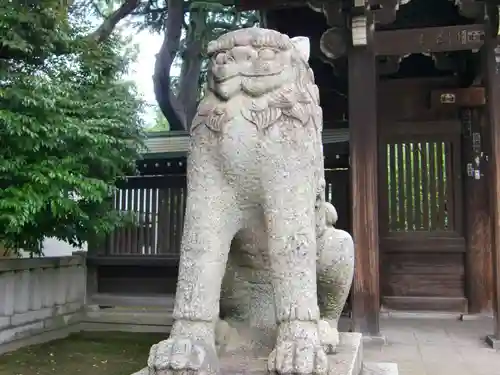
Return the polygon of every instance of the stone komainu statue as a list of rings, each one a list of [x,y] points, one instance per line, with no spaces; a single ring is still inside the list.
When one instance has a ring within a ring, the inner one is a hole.
[[[337,214],[333,206],[325,202],[322,139],[322,113],[313,74],[308,64],[309,42],[307,38],[291,38],[273,30],[250,28],[231,32],[210,43],[208,49],[211,62],[209,70],[208,89],[191,127],[191,142],[188,165],[188,194],[174,314],[175,321],[169,339],[152,346],[148,363],[150,374],[215,374],[219,372],[216,345],[220,353],[240,348],[269,350],[268,370],[276,374],[326,374],[328,366],[327,354],[333,353],[338,342],[337,324],[352,282],[354,263],[354,247],[350,234],[334,228]]]

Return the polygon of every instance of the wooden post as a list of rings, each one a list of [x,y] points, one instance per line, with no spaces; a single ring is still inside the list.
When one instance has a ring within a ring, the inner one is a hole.
[[[374,336],[379,336],[379,312],[380,308],[379,287],[379,249],[378,230],[377,159],[378,143],[377,139],[376,90],[377,77],[374,51],[369,47],[351,47],[348,53],[348,86],[350,146],[351,180],[351,196],[353,231],[356,253],[354,282],[352,291],[353,305],[353,327],[355,331]]]
[[[468,301],[468,313],[480,313],[487,310],[491,302],[491,288],[490,284],[491,274],[491,227],[488,198],[488,187],[486,163],[483,156],[484,148],[484,139],[488,138],[482,126],[483,117],[479,109],[463,108],[461,113],[464,137],[463,142],[464,150],[463,155],[467,170],[464,179],[464,190],[466,199],[464,200],[465,222],[465,233],[467,242],[466,259],[466,289]]]
[[[492,227],[491,239],[492,243],[493,290],[493,306],[495,326],[493,334],[487,338],[487,342],[496,349],[500,349],[500,63],[496,62],[500,55],[496,56],[495,49],[497,49],[498,43],[495,35],[487,38],[484,51],[485,63],[484,76],[483,76],[487,91],[487,105],[489,118],[491,150],[489,171],[490,173],[489,183],[490,187],[490,208]],[[495,10],[491,9],[489,13],[492,17]]]

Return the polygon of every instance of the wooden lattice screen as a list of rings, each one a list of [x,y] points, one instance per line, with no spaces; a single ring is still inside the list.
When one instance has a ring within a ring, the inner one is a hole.
[[[453,198],[453,180],[451,176],[453,165],[451,147],[452,143],[441,141],[429,141],[425,142],[396,142],[387,144],[387,192],[388,232],[436,231],[454,231]]]
[[[116,194],[114,200],[114,207],[118,210],[133,216],[135,225],[129,225],[117,230],[108,237],[105,251],[105,255],[113,256],[130,255],[157,256],[166,256],[174,258],[179,257],[184,220],[184,214],[186,203],[186,177],[183,175],[167,176],[141,177],[131,178]],[[349,169],[328,170],[325,174],[327,184],[325,193],[327,200],[333,203],[337,210],[339,218],[336,226],[342,229],[349,230],[350,224],[349,196],[348,191]]]
[[[174,176],[174,184],[170,184],[169,176],[161,176],[160,178],[138,177],[131,183],[118,190],[115,196],[114,205],[115,209],[133,215],[136,225],[129,225],[117,230],[108,237],[107,255],[159,255],[178,256],[183,228],[186,195],[185,176]],[[180,185],[178,179],[182,180]]]

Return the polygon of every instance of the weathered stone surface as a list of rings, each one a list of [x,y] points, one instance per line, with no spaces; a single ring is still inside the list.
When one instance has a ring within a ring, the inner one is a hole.
[[[8,343],[8,342],[28,337],[38,331],[43,330],[43,321],[39,321],[37,322],[21,326],[10,328],[0,331],[0,344]]]
[[[362,370],[362,345],[361,334],[355,333],[340,333],[340,342],[336,354],[328,355],[328,360],[329,364],[328,375],[365,375]],[[230,354],[221,356],[221,374],[226,375],[261,375],[268,374],[267,365],[267,356],[266,352],[234,352]],[[394,370],[392,364],[379,366],[375,364],[370,364],[368,368],[369,372],[366,375],[397,375],[397,370],[396,373],[387,370]],[[132,375],[150,375],[148,368],[144,368]]]
[[[151,347],[148,365],[158,375],[168,375],[172,369],[218,374],[219,362],[216,353],[216,344],[222,358],[233,353],[257,351],[267,357],[267,365],[272,373],[328,374],[329,359],[326,354],[333,353],[339,341],[338,321],[352,282],[354,263],[354,247],[351,235],[334,227],[337,214],[333,206],[326,202],[322,142],[322,112],[319,103],[319,92],[309,65],[309,40],[303,37],[291,38],[276,31],[258,28],[248,28],[227,33],[207,46],[210,59],[208,89],[191,127],[191,144],[188,166],[188,192],[173,324],[170,338]]]
[[[485,340],[487,344],[491,347],[496,350],[500,350],[500,339],[497,338],[493,335],[488,335]]]
[[[14,313],[23,313],[29,311],[30,296],[30,292],[29,288],[30,284],[30,270],[23,270],[15,273],[15,294]]]
[[[4,273],[0,273],[0,316],[11,316],[14,312],[14,307],[15,285],[15,272],[6,272]]]
[[[328,375],[360,375],[362,368],[362,345],[361,334],[355,333],[340,333],[340,342],[337,348],[337,353],[328,355]],[[268,374],[267,365],[267,356],[265,352],[261,356],[255,355],[251,356],[240,353],[233,353],[230,355],[221,357],[221,372],[225,375],[263,375]]]
[[[10,317],[6,316],[2,317],[1,315],[0,318],[0,330],[4,329],[6,327],[10,326]]]
[[[14,314],[11,318],[11,325],[14,326],[24,325],[25,324],[30,323],[48,318],[53,315],[53,309],[49,308],[45,308],[39,310],[33,311],[29,311],[22,313]]]
[[[388,362],[364,362],[363,365],[362,375],[398,375],[399,371],[398,372],[398,367],[396,363]]]
[[[57,258],[45,259],[11,259],[3,261],[0,270],[0,354],[31,344],[48,340],[53,337],[60,338],[76,330],[82,316],[84,300],[84,279],[77,288],[71,285],[78,273],[80,279],[85,273],[80,257],[76,257],[77,262],[73,265],[73,258],[66,257],[61,259]],[[70,286],[79,292],[73,295],[74,302],[69,297]],[[61,267],[53,268],[42,268],[56,265],[61,265]],[[9,271],[9,265],[16,271]],[[55,287],[59,284],[64,284],[64,287]],[[55,301],[63,302],[57,306]]]

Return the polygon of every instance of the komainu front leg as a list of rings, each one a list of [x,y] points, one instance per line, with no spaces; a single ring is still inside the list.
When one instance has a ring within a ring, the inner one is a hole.
[[[318,254],[317,262],[318,292],[318,297],[321,316],[324,321],[328,322],[331,328],[328,340],[329,352],[333,351],[338,341],[338,322],[341,314],[346,302],[352,283],[354,271],[354,246],[352,238],[348,232],[334,228],[333,226],[336,220],[336,212],[333,206],[329,203],[324,203],[327,207],[327,228],[317,240]],[[327,332],[324,328],[323,332]]]
[[[269,357],[268,368],[271,374],[308,374],[323,375],[328,373],[328,358],[321,344],[319,330],[319,312],[316,289],[316,248],[313,204],[312,195],[307,186],[302,182],[296,186],[288,184],[289,190],[283,189],[274,192],[266,208],[266,217],[268,225],[270,261],[273,276],[278,332],[276,345]]]
[[[173,316],[175,320],[169,338],[155,345],[151,349],[148,364],[150,375],[192,375],[201,374],[206,375],[219,374],[220,370],[215,348],[215,327],[219,314],[219,302],[222,278],[225,270],[231,240],[236,232],[239,221],[238,213],[233,209],[232,197],[220,187],[193,187],[195,182],[191,182],[191,191],[189,192],[186,211],[175,306]]]

